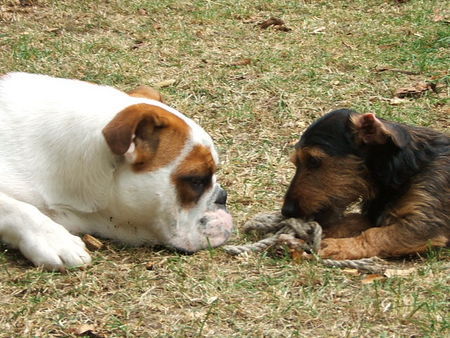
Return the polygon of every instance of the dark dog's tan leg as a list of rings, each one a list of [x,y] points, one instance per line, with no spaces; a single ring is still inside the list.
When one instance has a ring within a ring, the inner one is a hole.
[[[322,241],[322,248],[319,253],[323,257],[328,257],[336,259],[356,259],[375,256],[384,257],[391,257],[417,253],[425,251],[431,246],[445,246],[448,240],[445,236],[439,235],[433,238],[428,239],[424,238],[420,239],[414,234],[406,231],[401,225],[395,224],[390,226],[371,228],[365,231],[356,237],[344,238],[327,238]]]
[[[367,229],[357,236],[344,238],[325,238],[322,243],[321,255],[338,259],[355,259],[375,256],[384,257],[399,256],[423,252],[431,246],[445,247],[450,239],[450,219],[447,213],[449,209],[448,190],[446,183],[438,180],[445,180],[445,176],[438,170],[433,170],[427,175],[423,174],[417,177],[408,192],[403,195],[387,214],[381,227]]]
[[[330,222],[321,223],[323,227],[323,231],[325,238],[339,238],[352,237],[356,236],[360,234],[365,230],[371,227],[369,220],[361,214],[352,213],[338,220]]]

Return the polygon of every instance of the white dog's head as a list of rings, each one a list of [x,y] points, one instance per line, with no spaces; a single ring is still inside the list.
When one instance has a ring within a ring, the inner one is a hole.
[[[130,227],[145,227],[146,231],[151,233],[156,243],[165,245],[189,252],[193,252],[204,248],[218,246],[224,243],[230,235],[233,227],[231,217],[225,210],[226,193],[216,182],[216,171],[218,163],[218,157],[210,136],[197,124],[177,111],[160,102],[152,100],[137,100],[135,104],[129,106],[120,112],[103,128],[103,135],[110,150],[117,156],[118,162],[115,175],[114,209],[119,218],[128,222]]]

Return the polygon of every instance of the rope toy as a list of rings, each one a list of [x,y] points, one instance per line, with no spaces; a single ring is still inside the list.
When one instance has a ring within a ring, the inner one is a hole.
[[[314,258],[322,264],[329,267],[350,268],[369,273],[383,273],[387,267],[385,261],[377,257],[368,258],[356,260],[341,260],[321,259],[317,254],[320,248],[322,236],[322,228],[316,221],[307,221],[296,218],[285,218],[279,213],[263,213],[256,216],[245,223],[243,229],[244,233],[248,233],[254,231],[261,235],[266,235],[266,238],[256,242],[243,245],[227,245],[222,248],[231,255],[240,255],[246,253],[263,251],[277,244],[286,244],[291,248],[300,249],[311,252]]]

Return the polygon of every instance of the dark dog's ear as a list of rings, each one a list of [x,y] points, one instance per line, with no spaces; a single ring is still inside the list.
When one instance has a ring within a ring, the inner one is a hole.
[[[397,147],[402,148],[408,143],[407,133],[403,132],[403,129],[398,125],[381,120],[376,117],[375,114],[369,113],[360,115],[358,114],[351,117],[352,122],[358,138],[362,143],[370,145],[379,144],[377,145],[386,144],[390,139]]]

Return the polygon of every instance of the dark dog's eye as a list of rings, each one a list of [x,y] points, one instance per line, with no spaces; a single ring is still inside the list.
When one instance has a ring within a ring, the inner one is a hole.
[[[321,166],[322,161],[321,158],[311,156],[307,161],[307,167],[310,169],[315,169]]]

